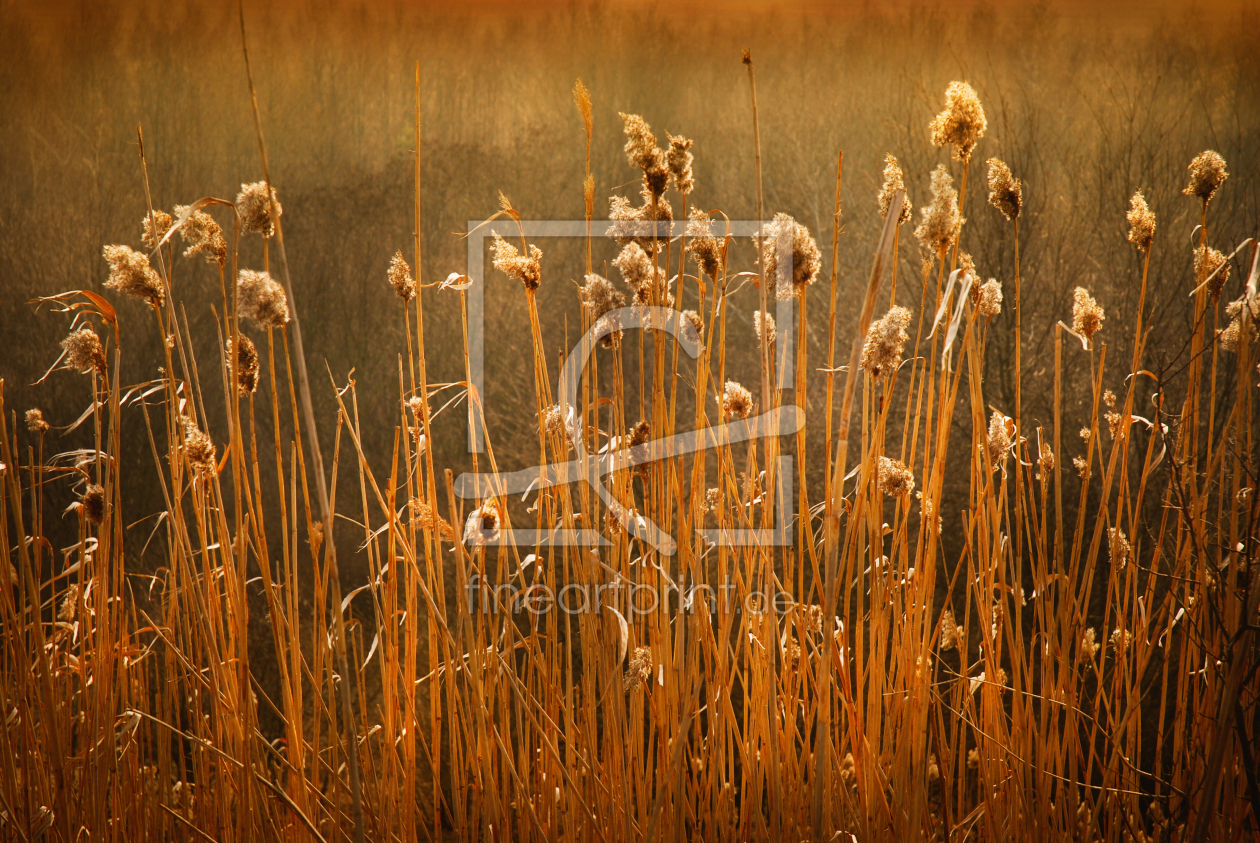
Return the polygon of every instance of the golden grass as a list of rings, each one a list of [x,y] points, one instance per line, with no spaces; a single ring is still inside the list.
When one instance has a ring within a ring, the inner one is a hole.
[[[627,400],[627,341],[612,343],[613,383],[587,373],[574,426],[541,424],[555,401],[534,291],[560,271],[535,262],[523,293],[530,317],[540,464],[568,460],[573,435],[592,453],[647,420],[652,460],[607,478],[615,498],[680,539],[676,556],[663,556],[628,533],[585,483],[540,491],[528,527],[604,527],[612,544],[599,548],[459,543],[469,513],[489,532],[514,526],[506,497],[458,501],[452,472],[434,463],[436,384],[426,368],[421,238],[414,241],[415,297],[402,299],[408,347],[399,355],[397,421],[389,465],[367,463],[354,381],[336,382],[335,446],[327,473],[320,456],[278,205],[270,198],[276,262],[294,320],[256,329],[271,417],[255,418],[255,392],[238,388],[236,354],[199,369],[177,287],[171,241],[149,253],[162,288],[142,291],[166,352],[153,381],[130,388],[118,379],[126,339],[111,303],[83,290],[46,300],[102,332],[105,354],[86,367],[92,447],[47,458],[47,427],[32,423],[25,445],[0,391],[0,538],[14,567],[0,604],[7,649],[0,665],[0,826],[6,839],[109,840],[744,840],[1236,840],[1260,831],[1254,765],[1259,514],[1253,402],[1257,355],[1244,306],[1236,354],[1218,351],[1216,305],[1199,270],[1186,385],[1177,393],[1144,369],[1145,269],[1131,362],[1108,370],[1105,327],[1083,347],[1060,322],[1054,330],[1054,424],[1026,431],[1020,405],[994,410],[985,395],[985,346],[993,319],[1021,319],[1018,249],[1001,315],[985,316],[951,280],[964,231],[934,241],[909,356],[874,373],[859,364],[892,264],[905,191],[891,193],[856,332],[837,337],[837,299],[856,283],[833,275],[826,322],[798,303],[797,337],[812,325],[828,336],[822,496],[801,478],[791,545],[711,548],[695,529],[772,526],[778,449],[805,463],[811,426],[795,435],[671,457],[659,443],[672,433],[717,426],[727,373],[728,324],[727,237],[716,277],[688,273],[686,240],[652,239],[654,267],[678,265],[677,309],[694,302],[703,349],[691,370],[658,341],[649,366],[639,345],[639,401]],[[672,583],[713,589],[684,613],[668,598],[648,612],[488,613],[466,600],[470,583],[603,587],[616,580],[667,594]],[[166,505],[156,523],[165,559],[140,600],[123,552],[123,531],[139,518],[122,497],[123,411],[142,414]],[[1088,356],[1092,413],[1074,472],[1060,410],[1066,356]],[[95,491],[77,512],[78,540],[63,555],[44,536],[46,488],[67,478]],[[219,349],[242,347],[236,259],[242,228],[235,218],[215,319]],[[343,598],[333,534],[361,531],[370,577]],[[280,699],[268,698],[250,667],[249,624],[271,631]],[[768,340],[760,351],[760,411],[783,406]],[[586,210],[592,216],[590,92],[574,89],[587,141]],[[756,592],[795,595],[785,611],[739,611]],[[942,496],[947,476],[968,478],[968,498],[951,512]],[[799,344],[793,402],[804,406],[809,345]],[[957,207],[965,200],[973,136],[966,133]],[[260,579],[267,616],[250,618],[248,590]],[[206,400],[224,402],[228,429],[212,431]],[[419,75],[416,71],[416,229],[419,233]],[[265,707],[284,724],[270,741],[258,725]],[[470,424],[486,424],[464,369]],[[694,389],[695,418],[680,418],[679,390]],[[940,530],[960,534],[962,553],[946,556]],[[1200,247],[1209,244],[1209,198],[1202,201]],[[913,474],[881,485],[895,458]],[[836,370],[835,343],[850,343],[847,369]],[[644,295],[660,304],[668,293],[657,280]],[[770,278],[755,293],[765,314]],[[225,444],[208,464],[206,439]],[[839,163],[833,244],[839,236]],[[498,470],[492,444],[481,467]]]

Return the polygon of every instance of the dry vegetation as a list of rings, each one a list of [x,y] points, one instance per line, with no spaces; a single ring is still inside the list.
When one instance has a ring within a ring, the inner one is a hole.
[[[1158,35],[1119,49],[1124,62],[1073,65],[1067,37],[1044,8],[1021,21],[1059,39],[1018,69],[988,15],[921,30],[908,18],[898,43],[921,46],[918,71],[853,70],[849,84],[879,83],[861,102],[848,102],[814,69],[739,65],[737,50],[699,49],[713,134],[688,140],[651,129],[697,126],[690,92],[657,109],[669,72],[586,75],[591,90],[554,65],[467,109],[481,124],[421,131],[420,113],[456,114],[476,89],[412,79],[394,41],[378,66],[387,92],[356,119],[384,127],[346,172],[344,196],[317,175],[337,155],[282,124],[265,47],[251,83],[228,86],[245,108],[229,153],[254,180],[235,188],[205,145],[193,163],[153,153],[149,122],[127,160],[91,164],[99,207],[71,226],[48,224],[80,163],[42,171],[40,119],[0,126],[37,164],[4,198],[13,222],[0,254],[9,271],[46,249],[44,276],[5,293],[6,325],[38,295],[39,310],[0,372],[0,540],[9,555],[0,597],[0,838],[18,840],[944,840],[1226,841],[1260,836],[1260,506],[1256,418],[1260,253],[1255,243],[1256,197],[1256,65],[1243,38],[1190,47]],[[503,177],[487,271],[489,390],[470,392],[466,290],[437,281],[463,262],[452,231],[495,210],[483,173],[553,165],[550,183]],[[465,500],[454,494],[459,473],[553,466],[601,451],[613,455],[604,501],[583,481]],[[784,454],[796,465],[787,543],[715,544],[699,532],[770,528]],[[605,546],[501,543],[509,528],[600,530]],[[590,328],[601,333],[575,396],[555,383],[564,354]],[[585,240],[528,242],[517,221],[548,217],[588,220]],[[605,589],[604,608],[569,613],[536,601],[570,586]],[[802,428],[738,442],[763,412],[804,407]],[[941,59],[940,36],[986,47],[987,62],[958,68]],[[541,78],[567,80],[543,107],[510,102],[510,93]],[[809,100],[864,118],[863,134],[837,137]],[[877,52],[885,19],[854,20],[849,47]],[[451,43],[511,43],[507,34],[448,23]],[[1039,74],[1098,84],[1047,101]],[[684,34],[659,20],[638,68]],[[715,447],[676,454],[666,439],[707,430]],[[760,240],[727,236],[723,216],[763,221]],[[678,539],[672,554],[644,541],[643,518]],[[199,21],[240,50],[231,14]],[[484,610],[505,583],[536,600]],[[791,327],[765,319],[775,298],[793,302]],[[485,431],[487,452],[464,455],[468,423]],[[771,43],[816,44],[781,20]],[[566,25],[587,35],[607,21],[595,11]],[[627,585],[658,594],[650,609],[627,598]],[[42,339],[62,317],[62,357]],[[794,355],[792,379],[779,380],[780,347]],[[659,312],[654,332],[625,324]],[[85,265],[101,285],[70,282]],[[372,29],[351,21],[346,44]]]

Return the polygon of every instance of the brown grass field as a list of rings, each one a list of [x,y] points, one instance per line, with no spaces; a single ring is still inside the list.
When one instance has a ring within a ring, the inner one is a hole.
[[[225,4],[0,6],[0,81],[10,103],[0,121],[0,314],[7,346],[0,356],[0,636],[0,839],[7,841],[1005,841],[1260,841],[1260,243],[1260,43],[1253,6],[851,6],[540,4],[516,9],[311,2],[264,9]],[[489,231],[483,277],[468,277],[468,245]],[[532,237],[531,224],[570,220],[584,236]],[[581,363],[571,388],[560,377],[572,349]]]

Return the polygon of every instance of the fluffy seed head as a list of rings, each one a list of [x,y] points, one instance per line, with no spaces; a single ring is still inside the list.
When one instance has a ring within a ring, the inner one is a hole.
[[[623,679],[623,687],[625,691],[632,692],[640,688],[650,676],[652,667],[651,660],[651,651],[649,647],[641,646],[635,648],[630,657],[627,669]]]
[[[101,342],[98,335],[90,325],[84,325],[64,338],[61,345],[65,352],[66,366],[85,374],[93,371],[104,372],[106,368],[106,360]]]
[[[226,344],[228,360],[235,360],[234,371],[237,388],[239,396],[248,396],[256,391],[259,381],[259,358],[256,347],[252,340],[244,334],[239,334],[240,340],[236,355],[232,353],[232,338],[228,339]]]
[[[289,320],[289,312],[286,295],[282,286],[271,278],[268,272],[242,269],[239,274],[238,283],[238,309],[240,315],[250,319],[263,328],[282,328]]]
[[[869,372],[874,379],[878,380],[894,372],[900,364],[901,358],[908,336],[906,329],[912,316],[909,310],[900,306],[894,306],[882,317],[871,325],[864,344],[860,364],[861,368]]]
[[[949,609],[945,609],[942,615],[941,624],[940,649],[945,650],[953,649],[961,644],[960,631],[957,625],[953,612]]]
[[[682,314],[681,330],[683,335],[689,339],[698,343],[703,338],[703,322],[699,313],[694,310],[684,310]]]
[[[275,221],[271,214],[271,204],[268,197],[266,181],[240,185],[241,189],[236,198],[236,209],[241,218],[242,230],[249,233],[257,233],[269,237],[275,233]],[[283,210],[276,196],[276,192],[273,187],[270,194],[270,199],[274,200],[276,216],[282,215]]]
[[[454,541],[455,533],[449,522],[436,513],[428,504],[416,498],[412,498],[410,502],[410,508],[418,523],[423,529],[437,532],[440,539],[448,541]]]
[[[1230,267],[1225,256],[1220,251],[1210,247],[1199,246],[1194,253],[1194,268],[1196,281],[1201,284],[1211,276],[1211,280],[1207,282],[1207,290],[1213,302],[1218,301],[1222,290],[1229,277]]]
[[[195,423],[185,417],[183,422],[184,430],[184,451],[195,474],[200,477],[214,477],[217,473],[217,450],[210,436],[198,429]]]
[[[731,419],[735,418],[746,419],[752,411],[753,405],[753,399],[750,391],[737,382],[728,380],[725,385],[721,401],[722,411],[724,418]]]
[[[977,142],[984,136],[987,126],[987,121],[982,106],[974,89],[967,82],[954,81],[947,87],[945,109],[933,119],[929,125],[932,143],[936,146],[954,146],[954,159],[961,161],[968,161]]]
[[[1092,338],[1100,328],[1105,318],[1104,310],[1090,294],[1082,287],[1077,287],[1074,291],[1073,320],[1073,330],[1092,342]]]
[[[1156,219],[1147,202],[1141,190],[1137,190],[1130,201],[1130,208],[1126,215],[1130,228],[1127,239],[1143,251],[1148,251],[1152,243],[1156,228]]]
[[[1109,543],[1110,559],[1111,563],[1122,570],[1132,558],[1132,550],[1130,542],[1122,530],[1118,528],[1110,528],[1109,533],[1110,539]]]
[[[898,498],[910,495],[914,491],[915,483],[912,473],[908,467],[900,461],[881,455],[878,460],[878,484],[881,491],[886,497]]]
[[[642,205],[636,208],[626,197],[615,196],[610,198],[609,217],[612,223],[606,233],[616,238],[619,247],[624,247],[632,242],[637,243],[648,255],[664,248],[672,230],[673,213],[669,202],[653,202],[651,193],[646,188],[641,193]]]
[[[69,586],[59,606],[57,616],[57,620],[68,622],[73,620],[77,611],[80,589],[79,583],[74,583]]]
[[[915,234],[925,255],[934,258],[944,253],[953,245],[959,234],[963,222],[958,205],[958,192],[952,187],[953,180],[944,165],[939,165],[933,172],[931,178],[932,202],[920,210],[920,224],[915,230]]]
[[[400,250],[392,257],[387,276],[389,282],[393,287],[398,297],[408,303],[416,294],[416,282],[412,276],[411,269]]]
[[[156,310],[164,304],[165,294],[161,280],[151,266],[147,256],[123,245],[106,245],[103,250],[104,256],[110,266],[111,272],[104,286],[135,298],[143,300]]]
[[[1042,442],[1039,447],[1038,467],[1043,476],[1047,476],[1055,469],[1055,456],[1050,446],[1046,443]]]
[[[640,115],[618,114],[624,120],[624,129],[627,139],[624,149],[630,163],[643,171],[644,185],[652,197],[658,198],[664,193],[670,172],[665,155],[656,145],[656,139],[648,125]]]
[[[686,232],[688,240],[686,248],[693,256],[702,271],[716,281],[721,273],[724,263],[721,249],[717,239],[711,232],[711,222],[708,214],[698,209],[692,209]]]
[[[701,505],[701,509],[706,512],[714,511],[721,506],[722,497],[720,490],[716,487],[710,487],[706,492],[704,500]]]
[[[774,318],[771,314],[755,311],[753,317],[753,324],[759,348],[773,345],[776,339],[777,329]]]
[[[151,217],[147,214],[141,219],[142,231],[142,240],[149,249],[155,249],[171,228],[173,224],[173,217],[164,211],[155,209]]]
[[[670,284],[663,270],[655,266],[653,259],[637,242],[629,242],[614,260],[613,264],[621,273],[625,281],[634,291],[634,304],[641,307],[655,304],[666,307],[673,307],[674,301]],[[655,292],[653,278],[655,278],[663,290],[664,301],[655,301]]]
[[[883,175],[884,180],[877,197],[879,214],[882,219],[887,219],[893,197],[897,189],[905,190],[904,178],[903,173],[896,158],[891,154],[886,154]],[[901,211],[897,224],[902,225],[911,221],[912,215],[912,206],[907,194],[903,199]]]
[[[224,266],[226,262],[227,244],[221,228],[211,215],[199,210],[191,213],[178,232],[187,246],[183,254],[187,258],[200,254],[209,262]],[[175,217],[181,217],[188,210],[188,206],[178,206],[174,207]]]
[[[1226,314],[1231,320],[1226,328],[1218,333],[1218,338],[1222,347],[1227,351],[1238,353],[1243,335],[1243,310],[1245,306],[1246,296],[1229,303],[1226,307]],[[1246,323],[1246,341],[1244,350],[1257,341],[1257,329],[1256,324],[1260,319],[1260,298],[1251,301],[1249,318]]]
[[[682,136],[673,136],[666,134],[669,139],[669,148],[666,154],[668,168],[672,176],[675,189],[681,194],[688,194],[694,189],[694,181],[692,169],[693,156],[690,151],[693,141]]]
[[[821,267],[821,255],[817,245],[807,228],[785,213],[779,213],[765,226],[764,239],[753,238],[763,270],[763,277],[775,279],[776,300],[787,300],[802,295],[807,286],[815,281]],[[790,240],[791,273],[779,266],[779,258]]]
[[[1205,204],[1211,200],[1216,192],[1229,175],[1226,169],[1226,163],[1217,152],[1209,150],[1201,153],[1194,158],[1188,167],[1189,179],[1187,186],[1183,190],[1183,194],[1200,198]]]
[[[992,318],[1000,314],[1003,299],[1002,286],[997,280],[992,278],[980,287],[979,298],[976,308],[981,315]]]
[[[464,543],[470,543],[475,547],[483,547],[487,544],[498,540],[500,531],[500,517],[497,503],[492,497],[484,501],[481,506],[471,512],[467,520],[463,539]]]
[[[990,158],[988,164],[989,204],[1001,211],[1008,220],[1014,222],[1019,216],[1022,206],[1022,184],[1020,180],[1013,177],[1007,164],[996,158]]]
[[[36,408],[26,410],[25,419],[28,430],[33,433],[42,433],[49,430],[50,426],[44,418],[42,411]]]
[[[105,513],[105,496],[104,489],[101,485],[89,484],[84,491],[80,500],[80,514],[90,522],[97,525],[102,524]]]
[[[625,305],[625,297],[614,289],[613,284],[600,275],[592,273],[585,276],[585,284],[581,289],[581,296],[583,304],[591,316],[592,325],[612,325],[613,317],[607,315],[612,311]],[[612,347],[620,338],[622,331],[616,330],[600,338],[600,342],[606,347]]]
[[[1012,445],[1012,438],[1014,431],[1014,421],[995,410],[991,417],[987,434],[987,446],[990,462],[990,470],[996,469],[1003,464]]]
[[[1081,642],[1081,653],[1088,659],[1092,659],[1096,654],[1100,647],[1096,640],[1095,628],[1091,627],[1086,629],[1082,635]]]
[[[494,267],[509,276],[521,281],[527,291],[533,291],[538,288],[541,278],[541,265],[542,251],[536,246],[530,244],[528,257],[521,254],[514,246],[495,232],[492,247],[494,253],[493,262]]]

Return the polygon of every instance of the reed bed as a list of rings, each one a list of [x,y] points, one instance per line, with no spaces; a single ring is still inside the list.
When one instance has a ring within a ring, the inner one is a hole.
[[[553,267],[517,226],[523,212],[501,195],[492,263],[519,285],[532,339],[537,435],[520,464],[504,465],[471,380],[464,313],[465,371],[452,383],[426,367],[425,298],[466,295],[465,278],[424,281],[420,236],[389,267],[407,337],[397,368],[396,422],[390,463],[369,465],[353,377],[306,370],[283,242],[284,214],[258,131],[264,176],[231,201],[206,198],[164,213],[147,199],[137,250],[108,244],[109,293],[76,290],[41,301],[70,322],[59,367],[81,378],[89,409],[58,437],[41,411],[0,405],[0,537],[10,562],[0,608],[6,646],[0,666],[0,827],[8,840],[879,840],[1242,840],[1260,835],[1257,541],[1260,535],[1255,416],[1257,247],[1213,249],[1212,198],[1227,180],[1226,164],[1209,151],[1190,164],[1185,200],[1202,206],[1193,263],[1193,329],[1173,371],[1148,369],[1146,271],[1135,324],[1106,322],[1106,304],[1080,288],[1053,331],[1053,423],[1036,426],[1023,415],[1017,350],[1014,406],[994,407],[985,390],[986,339],[997,319],[1022,324],[1018,242],[1038,225],[1022,216],[1023,186],[1002,161],[982,159],[985,113],[970,85],[953,83],[928,135],[957,159],[931,174],[931,201],[914,216],[899,165],[890,155],[878,203],[850,199],[848,214],[880,213],[885,227],[866,279],[838,277],[842,174],[838,157],[831,276],[811,232],[791,218],[761,210],[755,269],[740,273],[719,212],[698,210],[690,140],[671,136],[661,146],[643,116],[624,115],[629,172],[642,174],[641,200],[615,199],[601,222],[590,168],[591,94],[580,82],[573,92],[587,146],[585,267]],[[467,501],[429,443],[467,433],[446,403],[456,394],[488,442],[473,471],[558,466],[580,453],[614,455],[604,500],[586,482],[535,486],[527,510],[494,485]],[[581,330],[604,332],[575,396],[559,391],[534,292],[580,273]],[[966,252],[963,210],[1004,215],[1016,250],[1002,282],[980,278]],[[744,441],[733,435],[759,415],[806,403],[807,373],[822,368],[827,387],[807,425]],[[781,378],[770,301],[794,300],[795,336],[824,331],[827,360],[796,344],[793,382]],[[161,481],[162,512],[132,513],[122,492],[124,455],[147,449]],[[820,489],[797,470],[788,542],[773,544],[780,455],[824,462]],[[1186,249],[1186,232],[1162,232],[1140,192],[1128,213],[1135,262],[1148,267],[1152,249]],[[146,383],[119,382],[130,332],[157,331],[166,349]],[[49,492],[73,487],[77,542],[59,549],[46,536]],[[279,698],[266,694],[251,664],[249,625],[270,630]],[[158,535],[163,565],[151,576],[129,571],[124,531]],[[213,308],[218,357],[198,361],[184,307]],[[600,531],[606,544],[504,541],[512,529]],[[342,580],[335,538],[351,534],[368,561],[367,581]],[[921,277],[896,278],[896,251],[908,225],[922,248]],[[1060,398],[1084,390],[1091,407],[1084,430],[1064,430]],[[217,273],[218,298],[185,302],[178,278]],[[572,586],[604,605],[569,613],[547,601]],[[734,372],[726,349],[758,343],[759,370]],[[337,417],[315,420],[309,390],[335,391]],[[621,323],[635,314],[663,313],[650,342]],[[244,237],[264,239],[263,267],[237,266]],[[713,447],[676,454],[669,437],[705,431]],[[836,310],[861,302],[858,332],[838,336]],[[1107,359],[1107,336],[1133,335],[1131,359]],[[147,440],[123,441],[122,414],[142,416]],[[607,268],[594,261],[606,227],[620,250]],[[804,289],[829,283],[828,310],[808,309]],[[1088,383],[1066,383],[1069,356],[1087,358]],[[415,213],[420,231],[420,106],[417,92]],[[677,539],[672,549],[645,540],[647,520]],[[712,535],[761,529],[756,542],[713,542]],[[316,423],[334,429],[326,467]],[[262,711],[278,716],[283,734],[263,734]],[[755,334],[727,317],[756,309]],[[947,481],[967,489],[963,501],[944,495]],[[756,77],[745,54],[754,122]],[[267,610],[250,617],[257,589]]]

